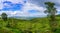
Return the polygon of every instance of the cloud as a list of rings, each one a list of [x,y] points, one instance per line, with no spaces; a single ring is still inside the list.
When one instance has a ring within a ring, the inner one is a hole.
[[[21,10],[23,6],[23,4],[17,3],[13,3],[9,1],[4,1],[3,4],[3,9],[2,7],[1,11],[12,11]]]
[[[27,12],[15,11],[0,11],[0,15],[4,12],[5,13],[9,16],[7,17],[13,17],[17,16],[24,17],[43,17],[47,15],[43,13],[38,13],[32,14],[28,12],[26,13]]]
[[[8,14],[9,17],[13,16],[14,18],[14,16],[27,17],[39,17],[46,16],[46,14],[44,12],[45,8],[43,6],[39,6],[35,4],[27,2],[28,3],[23,4],[24,6],[23,5],[22,10],[13,10],[15,11],[8,9],[11,11],[3,11],[5,10],[0,11],[0,14],[4,12]],[[21,3],[16,0],[17,2],[17,3],[13,3],[16,1],[14,0],[8,0],[11,1],[14,5],[14,6],[18,3],[21,4]],[[7,8],[13,7],[13,6],[7,5],[6,4]],[[31,12],[30,14],[30,10],[32,10]],[[3,8],[4,10],[4,7]],[[16,8],[17,8],[17,7],[16,6]],[[5,9],[6,9],[6,8],[5,7]],[[33,12],[32,13],[32,11],[33,11]],[[35,13],[36,12],[38,13]]]
[[[30,3],[36,4],[36,5],[45,7],[45,4],[43,3],[47,2],[51,2],[55,3],[55,7],[58,9],[60,9],[60,0],[29,0]]]
[[[38,10],[42,12],[46,9],[45,8],[34,4],[27,2],[24,6],[23,8],[25,11],[34,9],[32,10]]]
[[[4,13],[3,12],[7,13],[9,17],[13,16],[14,18],[14,16],[27,17],[40,17],[45,16],[47,15],[43,12],[45,9],[45,8],[38,6],[34,4],[28,3],[26,3],[22,9],[23,10],[11,11],[0,11],[0,13]],[[30,14],[30,10],[32,10],[31,12]],[[36,12],[38,13],[35,13]]]
[[[14,3],[25,3],[23,2],[27,0],[1,0],[0,1],[0,2],[3,1],[2,2],[6,1],[10,1]]]

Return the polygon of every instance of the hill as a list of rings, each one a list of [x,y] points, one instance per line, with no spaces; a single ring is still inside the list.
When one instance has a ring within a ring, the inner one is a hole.
[[[21,19],[12,18],[8,18],[8,20],[6,21],[2,21],[4,20],[0,19],[0,32],[3,33],[23,33],[27,32],[40,33],[45,33],[49,31],[51,29],[49,25],[49,20],[47,19],[50,19],[45,17],[43,18],[34,18],[29,20]],[[58,33],[56,32],[60,33],[59,30],[60,32],[60,17],[56,17],[58,25],[57,31],[54,33]]]

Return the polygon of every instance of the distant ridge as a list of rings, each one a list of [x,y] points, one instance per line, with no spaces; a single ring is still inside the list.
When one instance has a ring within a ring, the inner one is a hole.
[[[28,20],[36,18],[44,18],[42,17],[25,17],[15,16],[13,17],[9,17],[12,18],[21,19]]]

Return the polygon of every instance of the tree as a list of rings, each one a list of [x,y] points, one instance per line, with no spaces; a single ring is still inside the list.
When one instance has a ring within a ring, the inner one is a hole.
[[[57,23],[56,20],[55,15],[57,12],[56,8],[54,6],[55,4],[51,2],[45,2],[46,7],[47,9],[45,11],[46,14],[47,12],[50,19],[49,18],[50,23],[49,21],[50,24],[51,30],[53,32],[55,32],[57,27]]]
[[[1,16],[4,21],[8,20],[7,19],[7,14],[6,13],[2,13]]]

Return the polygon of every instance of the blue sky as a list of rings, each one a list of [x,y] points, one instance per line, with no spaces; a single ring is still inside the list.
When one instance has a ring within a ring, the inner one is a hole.
[[[43,12],[46,10],[44,3],[45,2],[53,2],[57,5],[54,6],[57,8],[58,13],[56,14],[60,14],[60,0],[0,0],[0,14],[4,12],[8,14],[9,18],[10,16],[14,16],[27,17],[42,17],[47,15]]]

